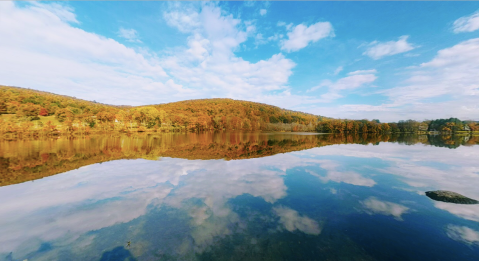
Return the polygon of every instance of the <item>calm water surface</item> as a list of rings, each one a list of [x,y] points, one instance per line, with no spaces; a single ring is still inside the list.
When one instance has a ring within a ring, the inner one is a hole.
[[[479,200],[479,148],[474,138],[414,137],[383,137],[242,133],[169,134],[154,136],[65,138],[34,141],[0,141],[0,260],[423,260],[479,260],[479,205],[464,205],[433,201],[423,193],[430,190],[450,190]]]

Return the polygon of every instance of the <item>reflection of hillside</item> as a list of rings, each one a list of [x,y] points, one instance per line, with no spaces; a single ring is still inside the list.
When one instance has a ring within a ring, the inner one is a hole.
[[[196,134],[192,133],[130,136],[95,136],[79,138],[68,138],[21,141],[0,141],[0,186],[14,184],[37,179],[96,163],[120,159],[134,159],[141,158],[155,160],[161,157],[167,157],[191,159],[224,159],[228,160],[254,158],[336,144],[356,143],[361,144],[377,144],[381,142],[396,142],[408,144],[423,143],[428,143],[427,137],[408,136],[404,137],[391,137],[387,135],[372,136],[362,135],[302,135],[287,133],[268,134],[264,133],[206,133]],[[469,139],[467,144],[476,144],[477,140]]]

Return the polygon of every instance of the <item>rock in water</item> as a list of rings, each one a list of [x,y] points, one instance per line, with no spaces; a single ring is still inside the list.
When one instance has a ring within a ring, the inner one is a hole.
[[[447,202],[451,203],[462,204],[478,204],[479,202],[479,201],[469,198],[454,192],[441,190],[436,190],[438,191],[428,191],[424,193],[430,198],[437,201]]]

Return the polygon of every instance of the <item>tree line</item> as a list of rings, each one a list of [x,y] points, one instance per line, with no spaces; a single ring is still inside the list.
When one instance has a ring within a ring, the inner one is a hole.
[[[449,133],[479,131],[479,123],[474,121],[462,121],[456,118],[433,120],[420,122],[412,120],[386,123],[382,123],[378,120],[359,120],[337,119],[288,110],[266,104],[228,99],[211,99],[191,100],[164,104],[134,107],[130,106],[113,106],[35,90],[14,87],[0,86],[0,134],[36,135],[43,134],[74,133],[107,132],[117,131],[122,132],[194,132],[214,130],[271,131],[304,131],[330,133],[416,133],[434,132]]]

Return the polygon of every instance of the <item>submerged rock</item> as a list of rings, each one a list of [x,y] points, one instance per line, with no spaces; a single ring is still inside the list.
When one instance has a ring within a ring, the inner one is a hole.
[[[460,204],[478,204],[479,202],[479,201],[466,197],[460,194],[454,192],[441,190],[436,190],[438,191],[429,191],[425,192],[426,196],[427,196],[432,199],[438,201],[446,202]]]

